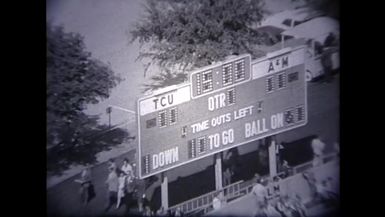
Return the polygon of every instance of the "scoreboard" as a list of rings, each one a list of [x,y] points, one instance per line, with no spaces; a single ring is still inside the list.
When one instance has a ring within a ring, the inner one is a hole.
[[[138,100],[139,174],[140,178],[144,178],[240,145],[302,126],[307,123],[307,109],[305,71],[304,66],[305,46],[293,48],[286,48],[256,60],[251,60],[250,55],[243,55],[212,65],[202,68],[191,73],[190,82],[182,85],[170,87]]]

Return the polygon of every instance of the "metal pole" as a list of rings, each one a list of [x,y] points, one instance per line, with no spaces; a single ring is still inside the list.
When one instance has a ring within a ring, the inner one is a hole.
[[[276,150],[276,141],[275,136],[271,136],[269,140],[270,140],[270,144],[268,144],[269,160],[269,173],[271,178],[277,175],[277,167]]]
[[[223,186],[222,181],[222,152],[215,154],[215,176],[216,190],[218,190],[222,189]]]
[[[169,208],[168,197],[168,179],[166,173],[167,172],[162,172],[161,175],[162,182],[161,183],[161,204],[164,210],[167,210]]]
[[[131,110],[127,109],[117,106],[113,105],[109,105],[109,107],[114,108],[128,112],[134,114],[136,114],[136,112]]]
[[[107,113],[109,114],[109,128],[111,128],[111,112]]]
[[[282,35],[281,36],[281,49],[285,48],[284,47],[284,37],[286,36]]]

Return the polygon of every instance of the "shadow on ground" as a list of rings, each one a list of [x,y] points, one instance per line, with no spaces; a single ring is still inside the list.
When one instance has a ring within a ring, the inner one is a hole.
[[[134,138],[136,137],[131,137],[128,131],[124,129],[118,128],[112,130],[108,130],[108,126],[103,125],[98,127],[98,129],[87,130],[86,135],[92,135],[81,139],[83,140],[82,145],[75,145],[67,147],[62,147],[58,146],[53,148],[47,152],[47,171],[49,175],[61,175],[65,170],[69,169],[71,165],[84,165],[97,163],[97,154],[101,152],[110,150],[114,147],[128,141],[130,139]]]

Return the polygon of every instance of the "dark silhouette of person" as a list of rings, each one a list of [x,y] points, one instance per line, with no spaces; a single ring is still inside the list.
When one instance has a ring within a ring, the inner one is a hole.
[[[332,55],[331,48],[327,48],[326,50],[325,48],[321,56],[321,63],[323,67],[324,73],[324,82],[328,82],[327,83],[331,82],[333,78],[332,71],[333,64],[332,63]]]
[[[316,56],[321,55],[323,52],[324,51],[323,46],[319,41],[315,41],[314,45],[315,53]]]
[[[336,36],[333,34],[335,33],[330,32],[328,36],[326,38],[324,42],[323,47],[325,48],[322,54],[321,58],[321,62],[323,67],[324,73],[324,81],[327,82],[331,82],[333,77],[332,72],[333,63],[332,60],[332,51],[331,47],[335,46],[336,44]]]
[[[336,37],[333,32],[330,32],[328,36],[326,38],[324,42],[324,47],[330,47],[335,45],[336,41]]]

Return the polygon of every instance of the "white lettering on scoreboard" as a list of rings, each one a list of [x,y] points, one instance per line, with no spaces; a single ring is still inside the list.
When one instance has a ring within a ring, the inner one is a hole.
[[[198,123],[191,124],[192,133],[194,134],[208,129],[212,127],[216,127],[229,122],[244,118],[245,117],[253,114],[253,110],[252,109],[256,106],[252,105],[251,105],[246,107],[235,110],[235,111],[224,114],[202,121]]]
[[[264,58],[252,63],[252,79],[256,79],[277,72],[291,67],[297,65],[302,64],[304,61],[304,57],[305,53],[304,49],[298,49],[300,50],[295,50],[291,52],[284,52],[280,51],[281,54],[275,57],[271,58]]]
[[[176,162],[179,160],[179,156],[178,147],[176,147],[159,153],[157,154],[152,155],[152,169],[154,170],[158,168],[159,167],[163,167]]]
[[[139,160],[140,177],[145,178],[153,175],[219,152],[234,147],[305,125],[307,121],[307,109],[304,59],[305,54],[305,46],[292,49],[284,49],[260,59],[248,62],[251,68],[243,70],[250,73],[248,78],[237,70],[230,76],[227,70],[218,70],[228,65],[216,66],[215,70],[209,72],[213,75],[200,78],[202,82],[208,81],[213,82],[213,88],[204,93],[194,95],[194,82],[176,87],[171,87],[167,90],[138,100],[139,150]],[[215,86],[218,81],[221,85],[227,79],[234,81],[239,77],[241,82]],[[238,61],[229,61],[234,63],[232,67],[236,68]],[[201,90],[205,90],[202,85]]]
[[[191,99],[190,94],[190,86],[184,86],[184,87],[165,93],[158,96],[153,97],[140,101],[140,115],[142,116],[147,114],[174,106],[188,101]]]
[[[226,101],[225,103],[226,98],[226,94],[225,93],[222,93],[218,94],[208,98],[208,109],[209,111],[213,111],[219,108],[225,107],[226,105]]]
[[[210,151],[212,150],[221,148],[236,141],[236,137],[241,138],[238,141],[250,140],[269,133],[272,130],[276,130],[285,127],[284,121],[284,113],[283,112],[274,114],[267,118],[262,118],[254,120],[249,121],[244,123],[243,134],[235,134],[233,128],[228,129],[217,133],[211,134],[207,136],[208,142],[208,148]],[[240,111],[247,111],[249,115],[252,115],[252,105],[239,110]],[[234,111],[234,114],[236,114],[237,111]],[[246,112],[245,115],[246,118]]]

